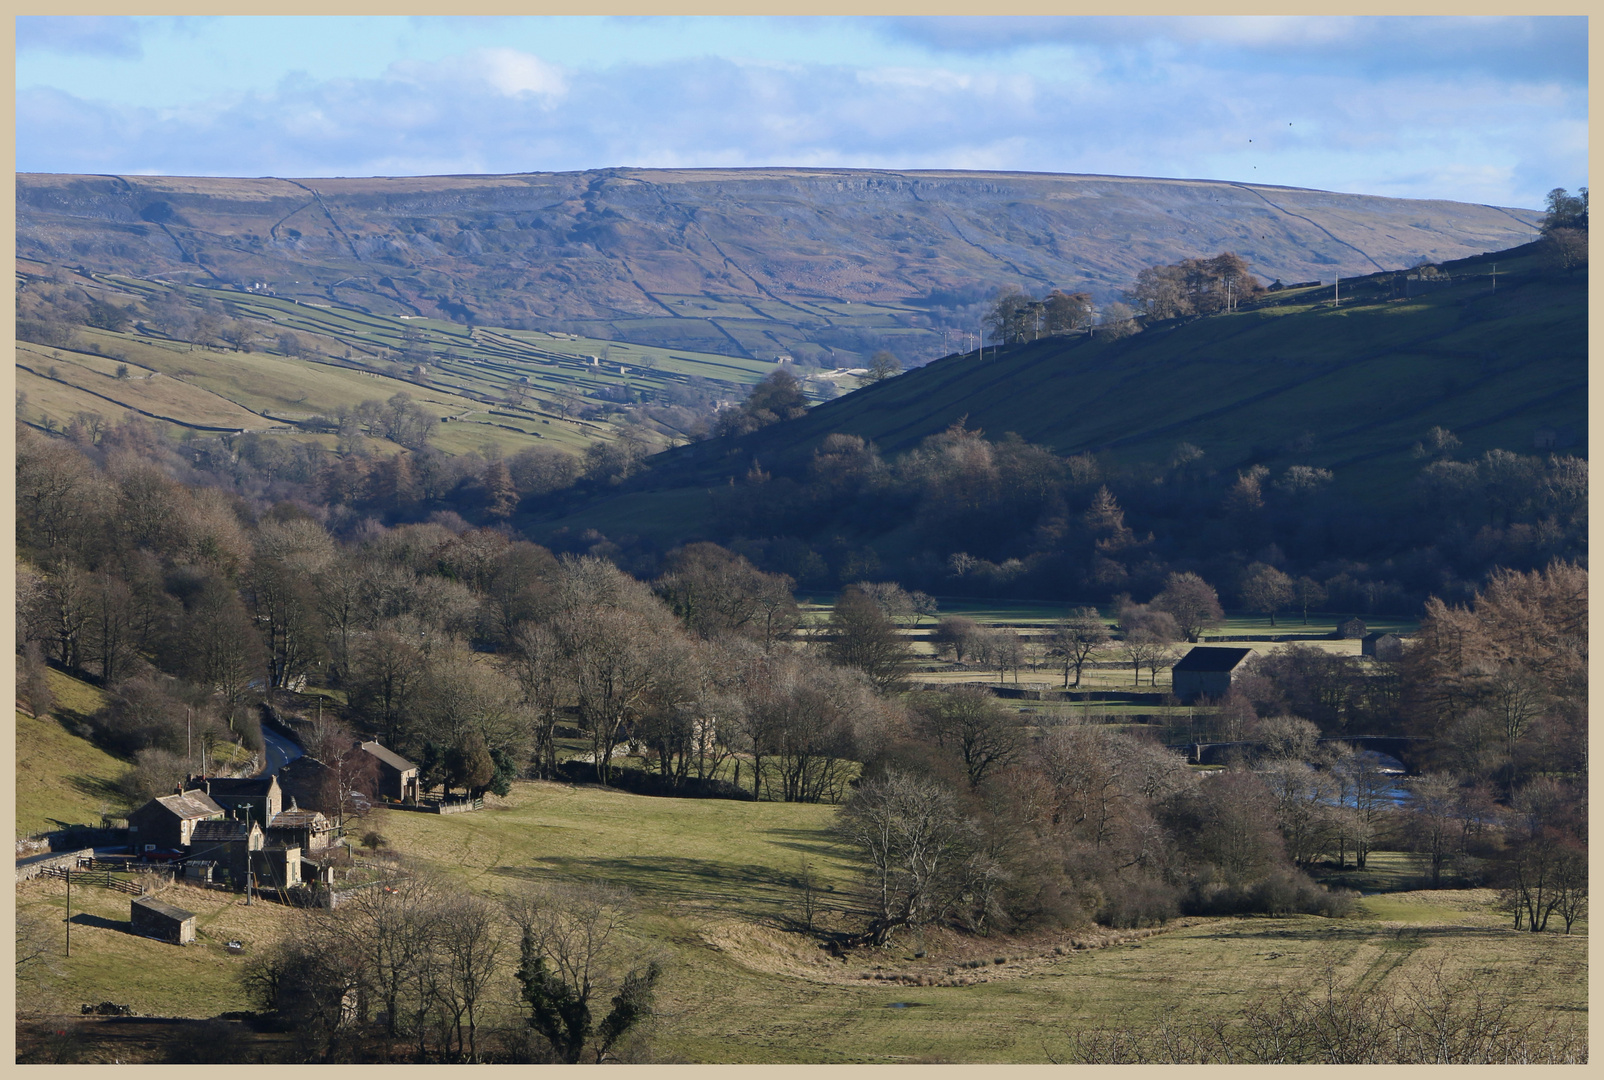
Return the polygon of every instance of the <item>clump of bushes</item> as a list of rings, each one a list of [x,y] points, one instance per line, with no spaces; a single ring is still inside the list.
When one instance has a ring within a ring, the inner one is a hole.
[[[1347,917],[1353,913],[1358,893],[1344,889],[1329,889],[1313,881],[1301,871],[1278,869],[1260,880],[1249,884],[1221,883],[1199,883],[1186,898],[1185,908],[1188,914],[1216,915],[1261,914],[1273,915],[1310,914],[1332,918]]]

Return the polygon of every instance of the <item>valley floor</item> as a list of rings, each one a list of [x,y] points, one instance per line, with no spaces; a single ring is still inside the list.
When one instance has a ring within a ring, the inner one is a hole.
[[[1073,1031],[1234,1017],[1251,996],[1280,984],[1312,982],[1329,968],[1346,984],[1399,988],[1441,963],[1450,976],[1471,970],[1530,1010],[1586,1021],[1586,925],[1572,935],[1515,933],[1487,890],[1404,891],[1366,896],[1354,918],[1332,920],[1313,917],[1181,919],[1157,931],[1083,931],[1008,940],[929,932],[837,958],[788,924],[799,912],[799,875],[805,858],[826,892],[825,926],[843,926],[853,868],[825,830],[835,810],[829,806],[659,799],[557,784],[522,783],[486,812],[445,817],[380,811],[361,824],[434,871],[477,892],[502,896],[533,880],[602,881],[631,888],[642,903],[635,952],[666,962],[652,1049],[657,1060],[696,1062],[1037,1062],[1067,1059]],[[174,886],[168,899],[199,913],[199,942],[182,949],[129,934],[127,895],[97,888],[74,888],[73,956],[19,989],[19,1015],[77,1017],[81,1003],[118,1002],[145,1016],[206,1017],[250,1007],[236,981],[246,960],[307,916],[259,898],[252,908],[234,894]],[[18,909],[61,922],[62,882],[38,879],[17,887]],[[133,1025],[95,1022],[88,1055],[140,1055]],[[508,1021],[517,1015],[511,969],[517,949],[509,934],[495,1008]],[[245,955],[229,955],[226,940],[244,941]]]

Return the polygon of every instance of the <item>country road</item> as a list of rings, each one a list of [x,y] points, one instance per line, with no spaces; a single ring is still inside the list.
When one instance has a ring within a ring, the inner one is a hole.
[[[267,776],[276,775],[284,766],[303,755],[303,749],[291,740],[263,726],[262,731],[266,763],[266,767],[260,775]]]

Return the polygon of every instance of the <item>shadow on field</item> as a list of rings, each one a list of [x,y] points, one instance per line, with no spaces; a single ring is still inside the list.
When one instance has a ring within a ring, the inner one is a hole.
[[[791,900],[799,884],[793,876],[768,867],[733,864],[673,856],[606,857],[551,856],[543,859],[540,867],[495,867],[490,873],[509,878],[533,881],[548,880],[553,871],[571,879],[600,881],[609,884],[626,886],[638,893],[678,899],[707,899],[748,903],[755,901],[774,903]]]
[[[1507,928],[1463,925],[1413,926],[1394,928],[1390,935],[1387,928],[1368,923],[1344,925],[1335,921],[1319,925],[1291,927],[1267,927],[1260,929],[1237,927],[1199,936],[1220,940],[1247,941],[1255,940],[1284,942],[1325,943],[1345,941],[1371,941],[1387,939],[1411,943],[1433,938],[1480,938],[1507,937],[1510,932]]]
[[[101,778],[79,774],[68,777],[68,784],[81,794],[120,805],[126,802],[127,796],[114,782]]]
[[[127,920],[114,920],[86,913],[77,913],[72,916],[70,921],[75,926],[88,926],[111,930],[135,936],[131,922]]]
[[[817,830],[794,829],[768,829],[762,834],[767,837],[785,837],[791,839],[778,839],[774,841],[775,846],[781,847],[817,856],[840,857],[843,853],[842,847],[821,836]]]

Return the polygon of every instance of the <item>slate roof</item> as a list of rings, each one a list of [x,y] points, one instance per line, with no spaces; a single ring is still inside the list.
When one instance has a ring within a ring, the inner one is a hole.
[[[194,918],[194,913],[166,903],[151,897],[143,897],[131,901],[132,905],[144,908],[156,913],[175,920],[181,921]]]
[[[1246,648],[1212,647],[1194,647],[1179,661],[1173,666],[1172,671],[1215,672],[1229,672],[1234,670],[1254,651]]]
[[[359,748],[371,754],[385,764],[401,772],[414,770],[419,767],[375,741],[359,742]]]
[[[204,821],[197,824],[191,838],[192,846],[205,842],[232,842],[249,840],[253,826],[258,829],[254,822],[247,821],[223,820],[221,821]]]
[[[247,797],[261,797],[269,794],[276,782],[276,776],[261,777],[231,778],[214,778],[202,780],[207,786],[212,796],[228,798]]]
[[[153,800],[183,820],[195,820],[224,814],[225,810],[208,796],[205,792],[198,790],[191,790],[183,793],[158,798]]]
[[[269,829],[282,829],[311,828],[320,830],[330,828],[331,824],[322,813],[314,809],[298,808],[283,811],[276,815],[269,824]]]

